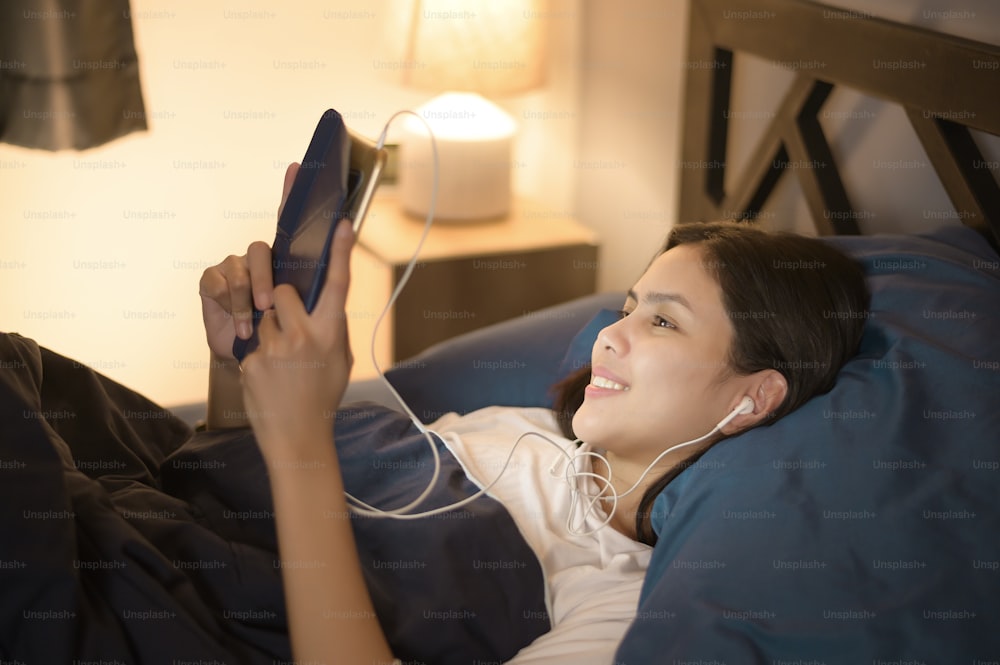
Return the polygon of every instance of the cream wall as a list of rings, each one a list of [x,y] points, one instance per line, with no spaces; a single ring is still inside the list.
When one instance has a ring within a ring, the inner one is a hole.
[[[585,49],[581,62],[581,110],[579,154],[573,165],[577,184],[575,207],[579,219],[599,232],[601,243],[600,289],[624,291],[635,281],[664,238],[675,217],[677,204],[677,164],[679,151],[681,107],[688,14],[686,0],[624,0],[587,3],[583,41]]]
[[[231,253],[242,253],[251,240],[273,238],[276,208],[285,164],[300,159],[319,115],[330,106],[338,109],[354,129],[374,137],[394,110],[418,105],[431,95],[396,87],[380,62],[383,0],[357,0],[230,3],[219,0],[132,0],[133,21],[150,130],[83,153],[45,153],[0,145],[0,330],[19,332],[95,368],[167,405],[204,399],[208,368],[196,285],[203,270]],[[515,187],[520,192],[568,209],[572,195],[572,158],[576,139],[577,59],[580,14],[574,2],[554,1],[549,13],[538,17],[550,29],[550,85],[542,91],[500,101],[523,125],[516,154]]]

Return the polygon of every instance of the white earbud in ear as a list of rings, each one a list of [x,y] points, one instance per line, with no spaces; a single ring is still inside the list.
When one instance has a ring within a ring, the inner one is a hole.
[[[728,424],[728,423],[739,415],[749,414],[753,412],[755,408],[755,402],[748,396],[744,396],[739,405],[732,410],[725,418],[716,425],[715,430],[716,431],[720,430]]]

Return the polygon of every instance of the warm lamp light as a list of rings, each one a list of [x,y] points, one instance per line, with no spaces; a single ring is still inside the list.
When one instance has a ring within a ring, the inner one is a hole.
[[[440,159],[439,184],[436,214],[440,219],[462,221],[505,216],[510,206],[512,150],[517,124],[511,116],[481,95],[501,96],[527,91],[544,81],[544,0],[390,0],[389,28],[393,67],[403,85],[438,92],[449,91],[416,109],[435,133]],[[423,123],[411,118],[404,126],[399,163],[401,205],[415,215],[426,215],[431,199],[433,166],[431,148]]]

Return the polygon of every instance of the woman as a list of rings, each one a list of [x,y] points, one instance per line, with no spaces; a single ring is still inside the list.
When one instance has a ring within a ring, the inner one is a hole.
[[[536,452],[549,444],[536,440],[523,464],[505,474],[494,492],[505,505],[517,503],[534,488],[551,497],[530,505],[509,508],[543,563],[557,609],[562,594],[596,597],[593,591],[556,582],[562,562],[550,560],[553,541],[580,549],[580,537],[596,536],[593,547],[608,548],[626,563],[610,572],[602,591],[613,595],[564,628],[557,610],[555,630],[521,653],[516,663],[563,653],[562,636],[596,633],[612,655],[615,634],[620,637],[634,608],[649,544],[655,540],[650,523],[651,504],[663,486],[717,441],[784,415],[833,385],[838,369],[858,348],[864,316],[834,316],[834,312],[864,312],[868,301],[862,269],[830,246],[811,239],[769,234],[735,225],[680,226],[629,292],[619,321],[601,331],[593,348],[592,366],[563,383],[559,410],[564,433],[605,454],[565,462],[592,476],[582,482],[582,504],[564,505],[558,497],[571,495],[559,482],[544,483]],[[296,660],[321,663],[333,654],[349,663],[390,663],[393,658],[360,573],[330,422],[344,393],[351,366],[345,311],[353,233],[347,223],[337,228],[327,281],[315,310],[308,315],[292,287],[271,285],[269,248],[260,242],[251,245],[245,257],[232,257],[203,274],[201,292],[208,341],[214,355],[209,426],[240,424],[220,415],[246,412],[269,470],[282,560],[328,562],[324,567],[285,567],[284,576],[291,637]],[[446,417],[433,426],[480,484],[492,481],[516,431],[556,430],[555,415],[530,414],[514,423],[502,409],[472,417]],[[235,336],[249,337],[252,305],[266,312],[260,326],[260,347],[237,367],[230,351]],[[541,513],[555,506],[570,510],[568,534]],[[595,629],[593,614],[615,604],[625,612]],[[341,622],[324,620],[330,614],[368,618]],[[608,656],[588,646],[594,660]],[[286,173],[286,195],[295,171]],[[555,442],[568,454],[571,442]],[[612,501],[593,501],[603,491]],[[344,515],[340,520],[323,519],[321,515]]]

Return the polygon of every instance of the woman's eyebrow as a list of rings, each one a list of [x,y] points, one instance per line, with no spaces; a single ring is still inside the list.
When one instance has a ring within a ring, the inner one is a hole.
[[[657,304],[665,302],[671,302],[676,303],[686,308],[693,313],[693,309],[687,299],[683,296],[677,293],[661,292],[645,292],[643,300],[651,304]],[[627,296],[638,302],[639,298],[634,289],[629,289]]]

